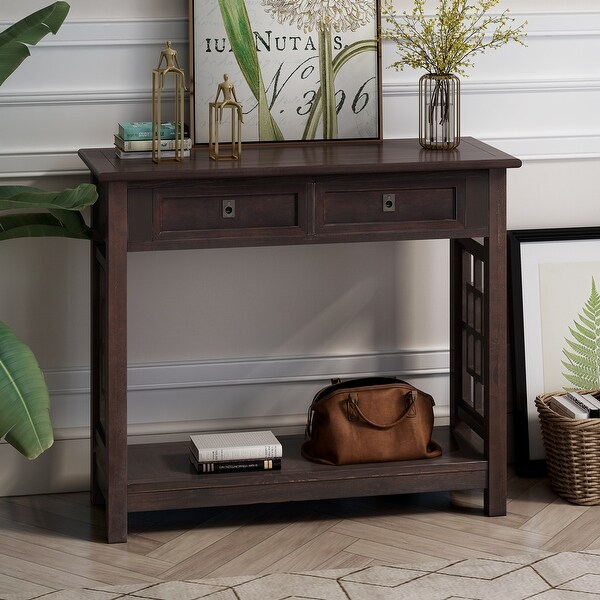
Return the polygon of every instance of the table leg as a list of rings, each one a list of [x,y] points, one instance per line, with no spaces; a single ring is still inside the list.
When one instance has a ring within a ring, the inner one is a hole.
[[[107,537],[109,542],[125,542],[127,537],[127,293],[127,185],[118,183],[100,186],[100,198],[94,207],[92,216],[94,230],[99,237],[92,242],[92,356],[91,444],[92,448],[91,497],[93,503],[105,502],[106,510]]]
[[[490,170],[489,193],[489,210],[490,232],[487,242],[486,315],[486,325],[488,340],[488,357],[486,363],[485,432],[485,450],[488,461],[489,477],[485,498],[485,511],[488,516],[500,516],[506,514],[507,479],[507,431],[506,427],[507,411],[507,289],[506,216],[506,174],[504,170]]]

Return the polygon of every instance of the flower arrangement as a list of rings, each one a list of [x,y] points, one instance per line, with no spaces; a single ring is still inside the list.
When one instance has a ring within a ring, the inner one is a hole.
[[[403,11],[399,16],[395,10],[393,0],[383,0],[381,12],[383,18],[389,27],[381,32],[381,39],[395,41],[400,59],[389,66],[402,71],[406,65],[427,71],[419,80],[419,141],[425,149],[452,150],[460,144],[460,82],[457,75],[466,75],[466,68],[473,66],[473,58],[489,49],[496,49],[511,41],[524,45],[522,39],[527,21],[515,27],[507,9],[500,13],[489,13],[501,0],[438,0],[437,10],[432,16],[425,13],[426,0],[414,0],[412,12]]]
[[[473,66],[472,58],[490,49],[496,49],[512,41],[525,45],[521,38],[527,36],[524,31],[527,21],[517,27],[513,27],[514,19],[508,15],[509,9],[497,14],[490,14],[489,11],[498,4],[500,0],[477,0],[472,4],[467,0],[440,0],[435,14],[430,16],[425,13],[425,0],[414,0],[412,13],[404,11],[399,17],[394,8],[393,0],[383,0],[381,13],[389,28],[382,31],[381,38],[396,42],[399,60],[389,66],[401,71],[406,64],[415,69],[423,69],[428,73],[466,75],[466,68]]]

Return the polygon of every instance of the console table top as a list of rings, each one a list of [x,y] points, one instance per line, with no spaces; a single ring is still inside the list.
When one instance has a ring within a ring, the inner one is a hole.
[[[81,149],[79,155],[98,181],[150,181],[198,178],[241,178],[247,176],[268,176],[325,175],[348,174],[350,169],[353,174],[450,171],[475,169],[514,168],[521,166],[521,160],[468,136],[462,139],[457,150],[447,151],[424,150],[415,139],[388,139],[377,142],[344,141],[338,142],[313,142],[302,144],[254,144],[244,146],[241,158],[235,161],[215,161],[210,159],[206,148],[193,148],[190,157],[181,162],[166,161],[156,164],[150,159],[131,159],[123,160],[116,157],[113,148]]]

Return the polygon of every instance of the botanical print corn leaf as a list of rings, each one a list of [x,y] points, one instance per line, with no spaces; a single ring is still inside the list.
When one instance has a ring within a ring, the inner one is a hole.
[[[283,139],[283,135],[271,114],[269,109],[256,47],[250,21],[244,0],[219,0],[219,5],[223,18],[223,22],[235,56],[246,81],[258,103],[259,118],[258,116],[259,140],[277,141]]]
[[[567,370],[563,375],[574,387],[564,389],[573,389],[588,390],[600,388],[600,295],[597,291],[595,281],[592,276],[591,291],[590,296],[573,324],[569,329],[571,338],[565,338],[567,345],[563,350],[564,359],[562,363]]]
[[[245,115],[250,112],[256,115],[256,141],[271,141],[379,137],[379,86],[376,0],[217,0],[221,23],[217,23],[210,7],[212,2],[195,2],[194,41],[196,91],[195,112],[202,118],[205,100],[210,100],[212,82],[227,72],[234,84],[244,83],[249,89],[250,96],[243,102]],[[366,54],[373,59],[366,62],[360,58]],[[226,39],[220,37],[219,28],[225,31]],[[202,10],[209,16],[206,20],[201,17]],[[346,67],[344,78],[339,76]],[[236,76],[244,81],[235,81]]]

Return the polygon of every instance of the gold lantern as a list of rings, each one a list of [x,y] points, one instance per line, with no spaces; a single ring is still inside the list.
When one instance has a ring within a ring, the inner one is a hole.
[[[241,155],[241,124],[243,123],[242,106],[237,100],[234,86],[229,80],[226,73],[224,79],[218,86],[216,97],[214,102],[209,103],[209,155],[214,160],[237,160]],[[221,153],[220,126],[223,121],[224,110],[229,110],[231,126],[229,148],[231,152],[225,153]]]
[[[155,163],[161,162],[162,111],[163,96],[170,75],[173,83],[174,118],[175,128],[174,155],[172,160],[179,161],[184,160],[184,114],[185,75],[180,65],[177,56],[177,51],[171,47],[171,42],[167,41],[162,51],[157,68],[152,71],[152,158]]]

